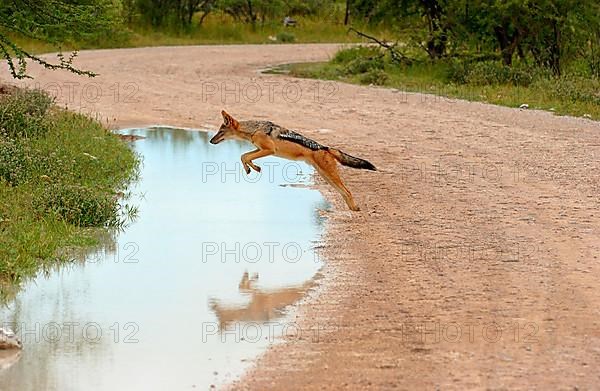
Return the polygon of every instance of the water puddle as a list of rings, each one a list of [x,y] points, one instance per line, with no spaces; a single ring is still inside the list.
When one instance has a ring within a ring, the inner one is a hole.
[[[261,159],[262,173],[246,177],[239,162],[240,155],[252,148],[248,145],[231,141],[216,146],[208,144],[208,133],[167,128],[130,129],[121,133],[145,137],[131,143],[144,159],[140,182],[134,187],[131,202],[139,207],[139,218],[124,231],[109,238],[102,248],[87,256],[86,262],[75,263],[29,282],[11,303],[0,310],[0,322],[13,328],[23,340],[24,348],[20,355],[0,354],[0,390],[149,390],[206,389],[235,379],[274,339],[297,331],[283,313],[286,308],[304,296],[314,286],[321,264],[313,247],[321,232],[321,222],[316,210],[328,208],[319,192],[297,185],[308,183],[312,169],[305,164],[272,158]]]

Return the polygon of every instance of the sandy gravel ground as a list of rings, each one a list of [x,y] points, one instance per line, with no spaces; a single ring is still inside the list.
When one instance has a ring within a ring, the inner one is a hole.
[[[345,169],[343,175],[362,208],[361,213],[347,213],[341,199],[326,186],[318,185],[333,204],[322,251],[327,260],[322,291],[299,305],[297,319],[302,329],[319,328],[318,338],[304,333],[270,349],[234,389],[594,389],[600,384],[600,209],[600,124],[584,119],[562,118],[543,112],[525,111],[390,90],[258,74],[257,69],[280,63],[328,59],[336,49],[335,45],[229,46],[130,49],[82,52],[78,63],[102,75],[92,80],[31,68],[41,86],[57,92],[59,101],[76,110],[94,113],[111,126],[162,124],[193,127],[218,126],[222,107],[241,118],[268,119],[372,161],[381,170],[375,173]]]

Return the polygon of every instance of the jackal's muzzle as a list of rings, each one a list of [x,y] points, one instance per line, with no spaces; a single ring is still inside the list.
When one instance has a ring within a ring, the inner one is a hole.
[[[211,138],[210,143],[213,144],[217,144],[224,140],[225,136],[225,135],[223,131],[219,131]]]

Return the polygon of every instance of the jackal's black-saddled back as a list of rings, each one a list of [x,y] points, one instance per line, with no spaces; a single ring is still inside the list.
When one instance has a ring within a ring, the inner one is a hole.
[[[328,149],[328,147],[322,145],[317,142],[302,135],[293,131],[288,130],[285,132],[280,133],[278,137],[283,140],[284,140],[299,144],[314,151]]]

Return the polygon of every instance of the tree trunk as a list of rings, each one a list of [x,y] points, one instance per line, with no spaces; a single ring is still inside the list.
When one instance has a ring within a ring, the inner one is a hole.
[[[248,10],[249,16],[249,20],[254,28],[255,25],[256,23],[256,16],[254,13],[252,2],[252,0],[247,0]]]
[[[511,37],[508,33],[508,26],[497,26],[493,29],[501,51],[502,60],[504,64],[508,66],[512,66],[512,59],[514,51],[516,48],[516,39],[518,34],[514,33]]]
[[[199,20],[198,25],[200,26],[202,25],[204,20],[208,15],[211,12],[209,11],[204,11],[202,15]]]
[[[348,25],[349,21],[350,7],[350,0],[346,0],[345,12],[344,25]]]
[[[195,1],[188,0],[186,12],[186,20],[185,22],[187,26],[191,26],[194,13],[195,13],[197,5]]]
[[[430,35],[427,45],[427,51],[431,59],[439,59],[445,55],[447,37],[445,29],[442,25],[443,10],[442,7],[437,0],[421,0],[421,3],[425,10],[425,14],[428,20]]]
[[[561,76],[561,66],[560,62],[561,50],[560,42],[561,38],[561,33],[556,20],[553,20],[553,40],[552,44],[550,48],[551,54],[551,68],[553,72],[556,76]]]

